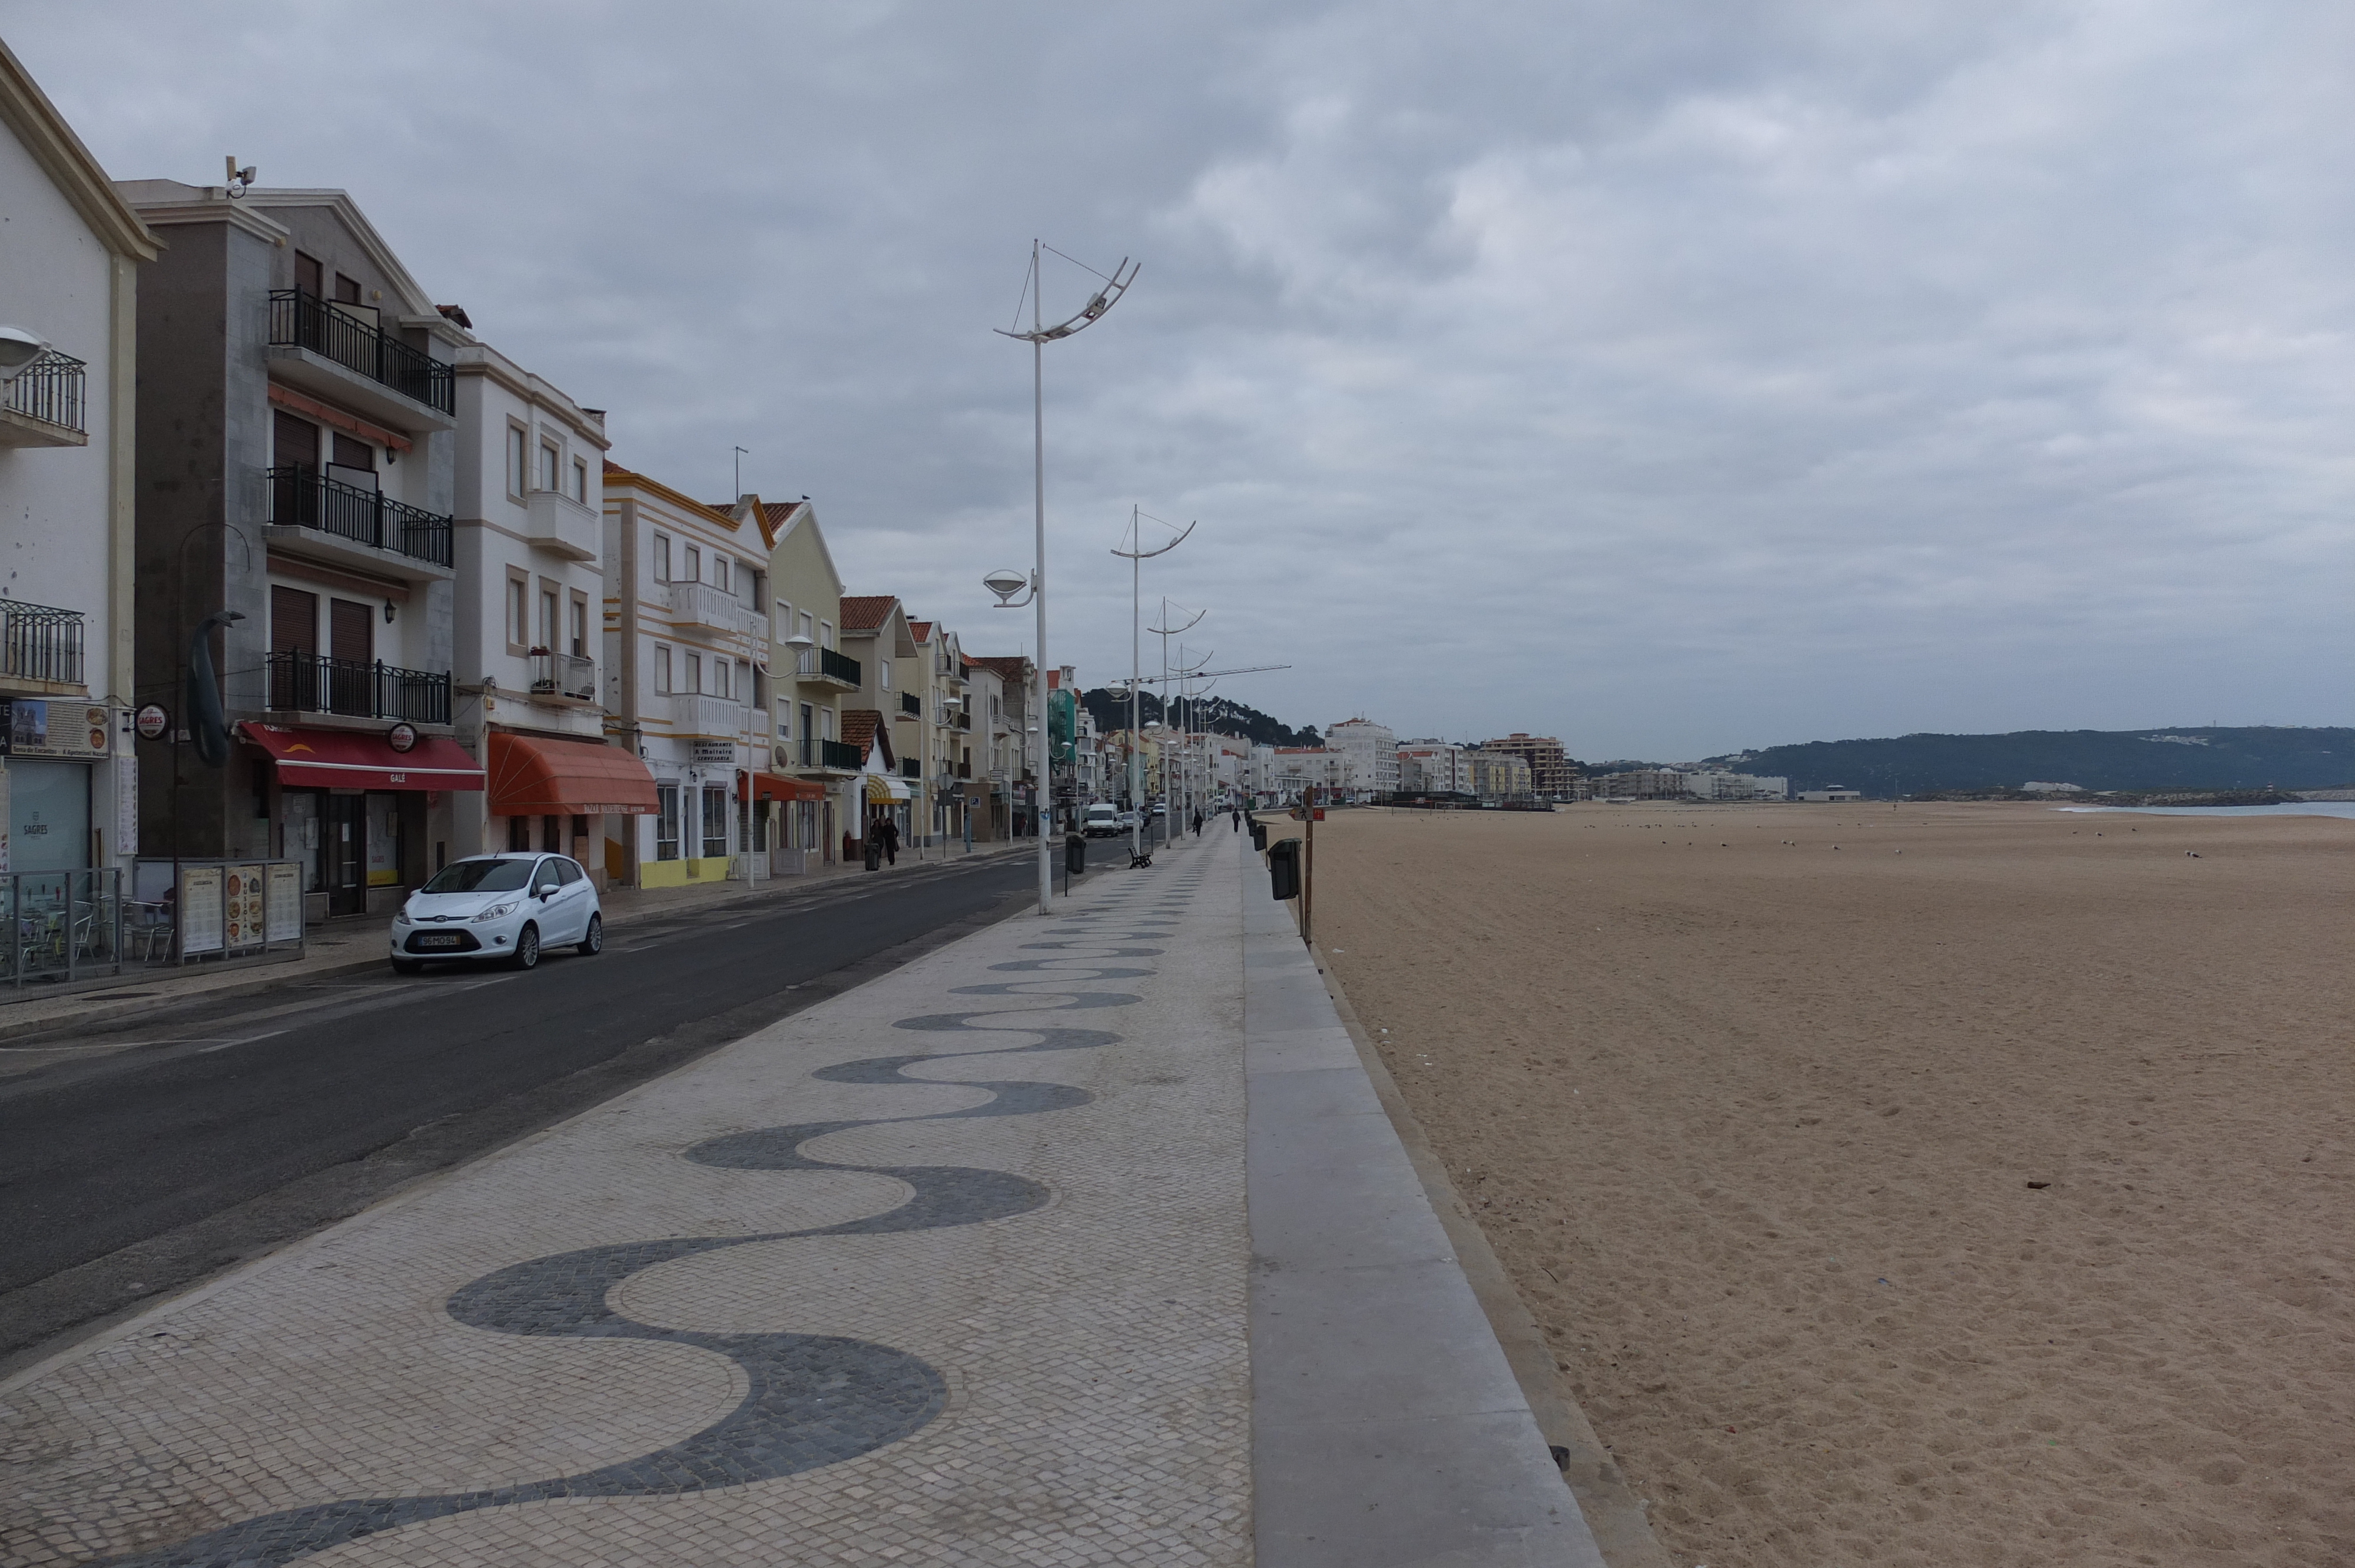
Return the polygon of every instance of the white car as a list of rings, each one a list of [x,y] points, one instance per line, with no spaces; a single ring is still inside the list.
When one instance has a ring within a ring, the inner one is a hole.
[[[400,973],[416,974],[428,959],[498,960],[526,970],[536,966],[546,948],[570,945],[587,957],[602,949],[602,907],[593,882],[574,860],[557,854],[506,853],[469,857],[450,863],[410,896],[395,917],[390,930],[391,967]]]

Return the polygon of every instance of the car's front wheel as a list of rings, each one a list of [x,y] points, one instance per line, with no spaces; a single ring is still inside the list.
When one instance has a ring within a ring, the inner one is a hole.
[[[581,941],[578,945],[578,951],[583,956],[594,956],[602,951],[602,914],[592,914]]]
[[[541,956],[540,938],[536,924],[526,924],[518,934],[514,952],[510,963],[517,969],[528,970],[536,967]]]

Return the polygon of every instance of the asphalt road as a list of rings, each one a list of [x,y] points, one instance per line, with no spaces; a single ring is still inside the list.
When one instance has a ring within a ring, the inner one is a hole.
[[[41,1354],[63,1335],[115,1319],[146,1301],[360,1209],[403,1183],[509,1142],[1008,913],[1036,881],[1031,863],[999,861],[836,885],[801,896],[634,922],[613,929],[603,955],[551,954],[531,973],[460,968],[317,980],[260,996],[191,1005],[75,1043],[76,1055],[0,1081],[0,1371]]]

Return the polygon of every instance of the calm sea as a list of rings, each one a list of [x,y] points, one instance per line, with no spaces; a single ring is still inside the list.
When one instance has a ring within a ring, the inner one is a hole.
[[[2062,807],[2058,810],[2078,813],[2119,812],[2207,817],[2297,815],[2355,818],[2355,801],[2318,801],[2286,804],[2224,807]]]

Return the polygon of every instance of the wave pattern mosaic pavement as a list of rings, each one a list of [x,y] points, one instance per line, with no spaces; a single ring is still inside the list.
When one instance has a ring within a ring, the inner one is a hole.
[[[666,1446],[569,1475],[459,1491],[346,1499],[279,1510],[101,1561],[137,1568],[224,1568],[285,1563],[378,1535],[463,1514],[563,1499],[660,1498],[746,1487],[837,1464],[900,1442],[936,1420],[950,1398],[950,1379],[917,1353],[857,1337],[788,1331],[717,1332],[639,1321],[613,1305],[634,1276],[722,1250],[831,1237],[894,1235],[1017,1220],[1044,1208],[1055,1195],[1048,1183],[1014,1171],[969,1165],[862,1163],[813,1157],[806,1145],[862,1128],[1039,1116],[1084,1108],[1096,1097],[1075,1085],[1016,1077],[910,1076],[910,1071],[976,1057],[1012,1063],[1028,1054],[1093,1052],[1125,1039],[1116,1029],[1029,1021],[1040,1014],[1097,1017],[1137,1005],[1140,994],[1116,986],[1152,980],[1163,946],[1202,885],[1202,870],[1189,867],[1163,881],[1089,902],[1021,948],[1044,955],[996,961],[986,970],[1008,978],[946,988],[968,1005],[893,1018],[890,1027],[928,1037],[929,1050],[856,1058],[815,1068],[808,1077],[838,1086],[978,1088],[989,1098],[962,1108],[911,1115],[843,1118],[756,1128],[702,1139],[677,1151],[677,1158],[717,1171],[862,1173],[905,1184],[906,1199],[877,1213],[798,1229],[625,1242],[558,1252],[494,1269],[448,1296],[443,1309],[455,1323],[497,1334],[535,1338],[645,1340],[705,1351],[732,1362],[743,1395],[722,1418]]]

